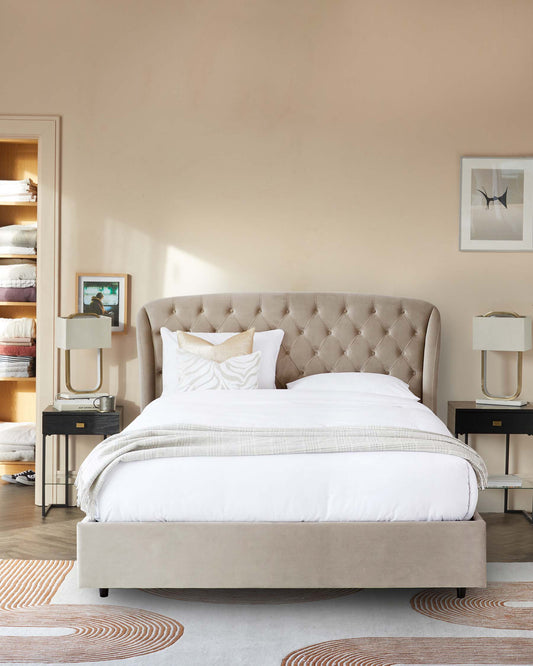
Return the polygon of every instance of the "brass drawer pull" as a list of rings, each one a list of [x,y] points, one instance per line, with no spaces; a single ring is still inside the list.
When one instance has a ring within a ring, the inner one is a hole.
[[[502,425],[502,421],[500,420],[493,420],[492,422],[492,426],[499,427],[503,426]]]
[[[85,423],[81,422],[76,422],[76,428],[82,429],[85,428]]]

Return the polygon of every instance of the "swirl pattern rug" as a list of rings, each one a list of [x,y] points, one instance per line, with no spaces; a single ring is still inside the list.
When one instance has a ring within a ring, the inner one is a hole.
[[[452,590],[111,590],[109,598],[101,599],[97,590],[78,589],[75,563],[70,561],[0,560],[0,664],[59,664],[92,663],[179,666],[381,666],[416,664],[438,665],[463,664],[533,665],[533,563],[489,564],[489,588],[469,590],[465,599],[458,599]]]

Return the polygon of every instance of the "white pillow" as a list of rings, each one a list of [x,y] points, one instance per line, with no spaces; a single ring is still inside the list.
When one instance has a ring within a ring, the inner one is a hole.
[[[262,332],[254,332],[253,352],[261,351],[261,361],[259,370],[258,389],[272,389],[276,388],[275,384],[276,364],[284,332],[281,328]],[[162,380],[163,392],[171,392],[177,389],[177,369],[176,348],[178,350],[177,333],[164,327],[160,329],[162,341]],[[238,333],[199,333],[195,332],[191,334],[215,344],[220,344]]]
[[[195,354],[177,349],[178,391],[232,390],[248,390],[257,389],[261,355],[260,351],[245,355],[232,357],[222,362],[212,361]]]
[[[418,400],[417,396],[411,392],[407,384],[398,378],[385,374],[361,372],[341,372],[339,373],[325,373],[310,375],[287,384],[287,388],[293,390],[323,390],[352,391]]]

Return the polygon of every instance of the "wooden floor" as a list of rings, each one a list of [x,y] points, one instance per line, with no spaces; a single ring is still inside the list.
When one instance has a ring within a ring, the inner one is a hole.
[[[18,558],[23,559],[76,559],[76,524],[85,515],[77,508],[66,508],[51,509],[45,519],[41,519],[41,508],[34,505],[34,488],[13,484],[8,484],[0,481],[0,559]]]
[[[50,510],[46,518],[42,520],[40,508],[34,505],[34,488],[0,483],[0,559],[12,558],[31,559],[76,559],[76,523],[83,518],[84,514],[76,508],[59,508]],[[491,513],[482,515],[487,524],[488,539],[487,554],[489,561],[510,562],[518,562],[533,561],[533,525],[529,524],[523,516],[516,514]]]

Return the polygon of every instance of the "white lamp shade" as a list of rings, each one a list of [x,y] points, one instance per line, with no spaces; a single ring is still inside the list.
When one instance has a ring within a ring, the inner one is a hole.
[[[56,320],[56,347],[67,350],[78,349],[86,349],[111,348],[111,318],[106,316],[91,316],[89,317],[78,317],[70,318],[58,317]]]
[[[476,316],[473,321],[473,349],[491,351],[526,351],[532,348],[532,320],[528,317],[496,316]]]

